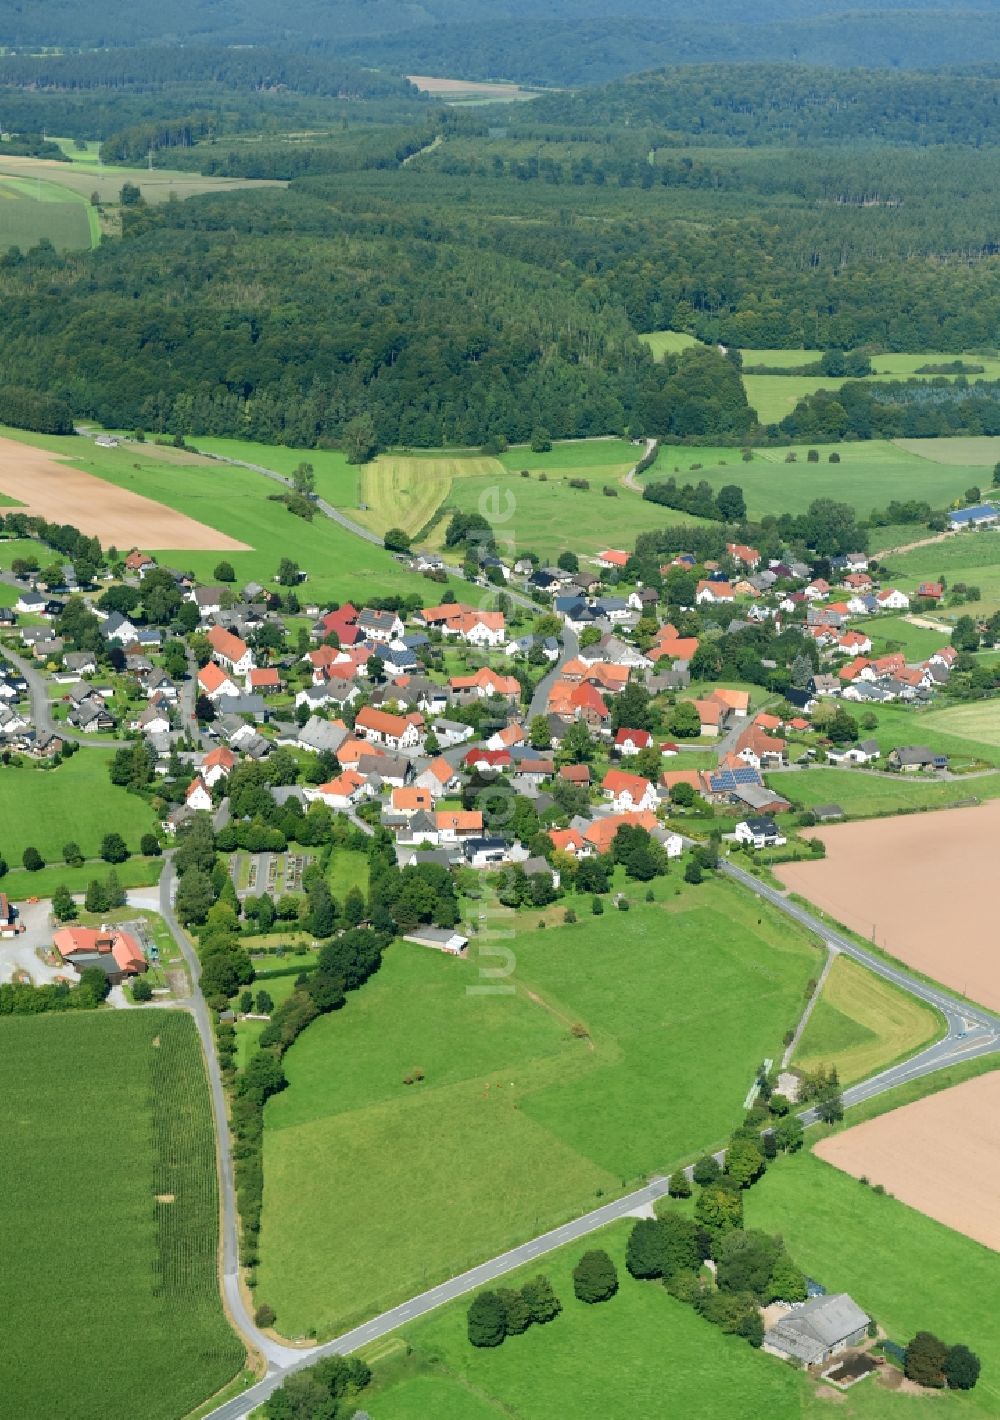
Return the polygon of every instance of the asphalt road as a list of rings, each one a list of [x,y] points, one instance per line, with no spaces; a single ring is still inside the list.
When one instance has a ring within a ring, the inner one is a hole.
[[[29,661],[5,646],[0,653],[0,657],[6,659],[23,674],[28,686],[32,722],[36,731],[41,734],[53,734],[65,740],[72,740],[82,747],[107,747],[107,740],[98,738],[96,745],[94,738],[78,732],[64,722],[55,720],[52,713],[52,703],[49,698],[45,680]]]

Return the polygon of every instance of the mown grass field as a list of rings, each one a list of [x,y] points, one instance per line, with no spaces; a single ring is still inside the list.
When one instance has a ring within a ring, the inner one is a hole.
[[[995,700],[956,705],[951,707],[933,710],[920,718],[921,728],[928,727],[932,730],[995,751],[1000,747],[1000,705]]]
[[[59,250],[85,250],[98,244],[100,237],[96,214],[92,212],[86,199],[51,181],[37,181],[22,177],[3,177],[4,161],[0,153],[0,248],[18,247],[25,251],[34,246],[45,237]]]
[[[502,465],[490,457],[453,458],[449,456],[386,455],[363,467],[357,520],[382,535],[391,527],[400,527],[414,538],[448,499],[455,479],[468,477],[481,480],[485,489],[495,477],[505,477]]]
[[[758,1061],[778,1052],[781,1036],[799,1016],[806,982],[819,963],[810,940],[721,881],[676,891],[668,878],[664,903],[635,903],[630,914],[538,929],[534,917],[500,913],[478,951],[463,962],[399,942],[390,949],[380,972],[340,1011],[313,1024],[285,1058],[290,1088],[266,1106],[265,1201],[258,1295],[271,1301],[285,1334],[331,1333],[613,1194],[654,1170],[698,1153],[733,1127]],[[478,987],[512,985],[511,994],[482,994]],[[509,965],[513,974],[499,980],[485,973]],[[418,1084],[403,1083],[416,1066],[426,1077]]]
[[[774,1168],[746,1196],[746,1225],[780,1233],[800,1266],[832,1291],[846,1290],[898,1341],[905,1344],[918,1329],[929,1329],[952,1342],[961,1340],[982,1358],[982,1374],[977,1388],[969,1393],[923,1397],[882,1396],[867,1381],[848,1394],[851,1401],[857,1395],[859,1416],[908,1416],[927,1412],[995,1416],[1000,1414],[1000,1315],[993,1301],[1000,1286],[1000,1256],[888,1196],[882,1196],[806,1152]]]
[[[241,1366],[245,1352],[224,1318],[216,1278],[218,1211],[214,1138],[205,1073],[193,1020],[183,1013],[144,1010],[7,1018],[0,1033],[0,1064],[5,1084],[0,1110],[4,1147],[0,1154],[0,1181],[8,1223],[0,1237],[0,1262],[5,1280],[5,1344],[0,1370],[5,1413],[36,1416],[72,1415],[75,1420],[177,1420],[226,1383]]]
[[[903,616],[861,618],[852,625],[871,637],[873,654],[880,655],[893,651],[902,651],[909,660],[926,659],[936,651],[950,643],[950,629],[936,630],[914,625]]]
[[[60,884],[73,893],[84,893],[90,881],[95,877],[104,879],[112,866],[102,861],[86,863],[78,867],[70,867],[62,863],[61,844],[50,865],[37,872],[29,872],[20,867],[20,859],[13,860],[10,871],[2,878],[2,889],[12,901],[18,902],[30,897],[48,898]],[[126,888],[148,886],[158,882],[163,867],[162,858],[145,858],[137,855],[114,867],[120,882]],[[0,829],[0,849],[4,849],[5,834]],[[4,772],[0,769],[0,781]]]
[[[796,805],[812,807],[818,804],[838,803],[849,818],[864,818],[909,811],[944,808],[968,802],[972,799],[984,800],[1000,797],[1000,773],[942,782],[924,778],[918,774],[892,777],[829,766],[787,773],[766,775],[766,782]],[[909,742],[922,743],[921,738],[915,737]]]
[[[795,1260],[831,1291],[847,1290],[904,1344],[918,1328],[932,1327],[951,1340],[962,1336],[983,1358],[983,1376],[973,1393],[943,1392],[933,1396],[893,1393],[868,1380],[845,1393],[814,1383],[802,1373],[712,1328],[656,1284],[633,1281],[622,1266],[630,1222],[621,1221],[502,1280],[516,1286],[542,1271],[551,1281],[564,1309],[554,1321],[490,1350],[472,1348],[466,1337],[466,1298],[402,1330],[394,1352],[387,1342],[366,1352],[374,1369],[374,1388],[364,1396],[368,1407],[383,1420],[484,1420],[501,1414],[513,1420],[562,1420],[565,1415],[684,1415],[696,1420],[718,1420],[719,1415],[795,1420],[819,1420],[833,1411],[844,1420],[920,1420],[930,1407],[943,1417],[997,1415],[999,1398],[1000,1330],[991,1300],[1000,1279],[998,1256],[887,1197],[882,1198],[810,1155],[798,1155],[775,1164],[746,1197],[747,1225],[782,1234]],[[609,1302],[593,1307],[575,1301],[571,1270],[587,1247],[606,1248],[619,1268],[620,1290]]]
[[[997,743],[988,738],[992,724],[1000,717],[1000,707],[989,701],[966,706],[915,711],[897,704],[863,708],[862,718],[874,717],[877,723],[873,730],[862,729],[862,737],[875,738],[885,756],[896,746],[910,744],[925,745],[933,751],[949,755],[952,768],[959,769],[998,763]],[[951,728],[953,714],[966,710],[970,712],[967,716],[960,715],[954,722],[961,730]],[[970,781],[968,792],[972,792],[978,780]],[[980,727],[985,727],[986,734],[977,734]],[[913,776],[904,776],[911,781]]]
[[[544,482],[534,473],[529,480],[511,472],[493,480],[459,479],[453,483],[449,504],[464,512],[499,511],[493,520],[501,550],[509,555],[533,551],[544,561],[553,561],[562,550],[570,549],[582,555],[594,555],[609,546],[629,550],[641,532],[659,529],[667,522],[674,524],[700,521],[682,513],[656,506],[620,484],[619,477],[632,464],[604,469],[583,466],[547,474]],[[436,526],[427,542],[432,546],[440,546],[448,523],[446,518]],[[569,477],[586,477],[591,487],[585,490],[570,488]],[[602,490],[605,485],[616,489],[616,496],[606,496]]]
[[[369,869],[367,855],[360,850],[335,849],[327,870],[327,879],[332,895],[340,902],[353,887],[357,887],[367,894],[369,875]]]
[[[1000,437],[971,436],[965,437],[918,439],[911,440],[901,439],[896,441],[898,446],[908,451],[915,452],[926,458],[946,464],[961,464],[976,467],[992,469],[1000,459]],[[999,378],[1000,374],[994,374],[991,378]]]
[[[843,1085],[862,1079],[919,1049],[938,1035],[943,1024],[931,1008],[868,971],[849,958],[841,956],[834,962],[820,997],[800,1041],[793,1063],[808,1071],[822,1065],[836,1065]]]
[[[673,474],[684,481],[706,481],[715,490],[728,483],[743,487],[750,518],[804,512],[816,498],[829,497],[848,503],[865,517],[875,508],[884,509],[891,500],[925,499],[934,507],[944,507],[982,479],[982,470],[963,465],[948,465],[921,457],[885,440],[833,445],[795,445],[790,448],[754,449],[751,461],[745,463],[738,449],[662,448],[657,462],[640,477],[643,483],[661,481]],[[810,446],[819,452],[819,463],[806,461]],[[911,530],[913,539],[928,535],[919,524]],[[841,462],[830,464],[828,455],[838,453]],[[793,465],[785,461],[790,452],[796,456]],[[702,465],[692,472],[692,464]]]
[[[0,767],[0,850],[11,867],[20,867],[22,853],[28,845],[36,847],[47,863],[62,863],[62,847],[71,840],[77,842],[85,857],[97,857],[103,835],[112,830],[120,833],[131,850],[137,852],[141,835],[156,828],[153,811],[143,799],[111,784],[108,768],[113,751],[86,746],[54,769],[39,769],[33,764]],[[30,874],[32,880],[42,874]]]
[[[335,507],[356,508],[359,501],[360,467],[347,463],[345,455],[338,450],[316,449],[302,449],[243,440],[194,435],[189,441],[190,446],[198,451],[268,468],[290,477],[301,462],[313,465],[316,493]]]

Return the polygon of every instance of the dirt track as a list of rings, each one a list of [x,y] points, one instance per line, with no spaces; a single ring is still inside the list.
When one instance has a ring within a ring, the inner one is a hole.
[[[774,869],[780,880],[865,938],[877,944],[907,964],[992,1009],[1000,1009],[1000,951],[995,912],[995,855],[1000,826],[1000,800],[982,806],[861,822],[810,831],[827,845],[826,859],[781,865]]]
[[[1000,1162],[1000,1073],[992,1073],[966,1082],[820,1141],[814,1151],[823,1159],[855,1177],[864,1176],[910,1206],[993,1249],[1000,1252],[1000,1200],[995,1183]]]
[[[89,536],[97,536],[105,547],[156,549],[240,551],[247,550],[247,545],[172,509],[70,465],[48,451],[0,437],[0,491],[24,504],[23,510],[58,523],[68,523]]]

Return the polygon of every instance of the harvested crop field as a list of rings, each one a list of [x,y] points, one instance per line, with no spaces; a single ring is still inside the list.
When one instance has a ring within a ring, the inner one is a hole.
[[[45,450],[0,436],[0,491],[22,504],[25,511],[59,523],[70,523],[88,536],[97,536],[103,545],[124,548],[238,551],[247,550],[247,545],[151,499],[119,487],[78,468]]]
[[[981,806],[846,824],[812,832],[826,844],[825,859],[779,865],[774,870],[784,885],[796,891],[859,934],[870,939],[903,962],[992,1009],[1000,1009],[1000,968],[994,916],[993,862],[1000,825],[1000,802],[994,800]]]
[[[965,1082],[820,1141],[814,1149],[819,1157],[857,1178],[866,1177],[909,1206],[996,1251],[1000,1251],[1000,1205],[995,1182],[1000,1162],[1000,1073],[994,1072]]]

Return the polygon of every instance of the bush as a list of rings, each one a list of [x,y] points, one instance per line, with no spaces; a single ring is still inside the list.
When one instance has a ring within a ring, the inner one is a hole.
[[[256,1308],[254,1314],[254,1321],[256,1326],[260,1328],[268,1328],[274,1325],[276,1318],[276,1314],[272,1306],[266,1303],[260,1303]]]
[[[669,1196],[677,1198],[689,1198],[692,1193],[692,1185],[691,1181],[682,1169],[668,1176],[668,1186]]]
[[[152,833],[147,833],[142,835],[140,842],[140,851],[143,856],[151,857],[160,856],[162,850],[158,839],[156,835]]]
[[[28,846],[24,851],[22,855],[22,864],[25,869],[30,872],[35,872],[41,870],[45,865],[43,858],[37,849],[32,846]]]
[[[129,857],[129,851],[121,835],[115,832],[111,832],[103,836],[100,851],[100,856],[109,863],[122,863]]]
[[[147,1002],[151,1000],[153,996],[153,989],[151,984],[146,977],[139,977],[134,982],[131,989],[132,999],[139,1002]]]
[[[605,1301],[611,1298],[618,1289],[618,1275],[613,1261],[605,1251],[596,1248],[584,1254],[574,1269],[573,1275],[574,1293],[579,1300],[589,1304]]]
[[[981,1366],[978,1356],[962,1344],[957,1344],[949,1349],[944,1366],[944,1375],[949,1387],[953,1389],[970,1390],[975,1387],[979,1377]]]

